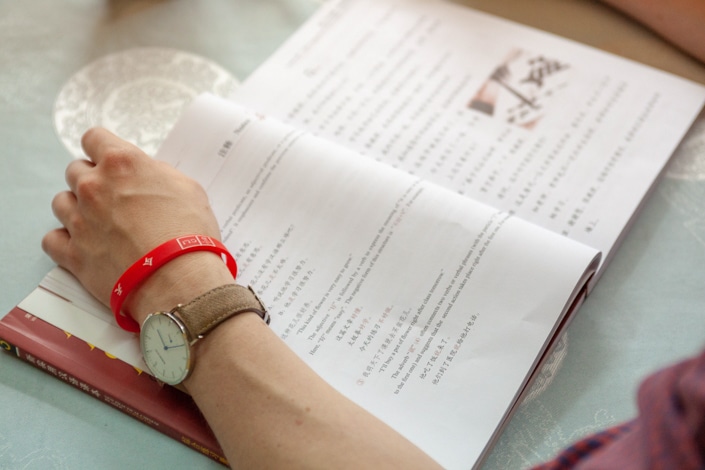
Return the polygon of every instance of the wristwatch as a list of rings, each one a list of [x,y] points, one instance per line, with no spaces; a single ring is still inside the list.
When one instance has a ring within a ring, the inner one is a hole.
[[[251,287],[245,287],[234,284],[227,284],[209,291],[186,304],[176,306],[172,311],[151,313],[143,322],[140,334],[140,342],[144,360],[155,378],[170,385],[177,385],[187,378],[194,368],[193,347],[195,343],[224,321],[240,313],[253,312],[257,314],[268,324],[269,316],[264,306]]]

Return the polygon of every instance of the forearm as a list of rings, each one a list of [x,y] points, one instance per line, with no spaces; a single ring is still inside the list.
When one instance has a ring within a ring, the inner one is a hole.
[[[622,11],[653,30],[663,37],[699,60],[705,62],[705,0],[601,0],[604,2]]]
[[[290,350],[256,314],[245,313],[230,319],[196,344],[194,372],[184,383],[218,438],[233,467],[253,468],[347,468],[431,468],[436,464],[399,434],[343,396],[324,381]],[[131,306],[139,322],[151,310],[169,310],[175,305],[221,284],[232,282],[232,278],[217,257],[207,254],[185,255],[179,264],[168,265],[157,273],[150,283],[138,290]],[[176,284],[185,288],[173,289]]]
[[[241,315],[214,332],[198,353],[198,365],[186,385],[219,438],[233,467],[254,468],[433,468],[435,464],[414,446],[388,427],[334,390],[301,361],[256,315]]]

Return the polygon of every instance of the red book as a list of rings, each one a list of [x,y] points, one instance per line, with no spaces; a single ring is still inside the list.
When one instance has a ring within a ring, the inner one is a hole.
[[[193,401],[189,395],[173,387],[161,384],[148,374],[114,357],[78,338],[16,307],[0,320],[0,347],[10,353],[40,369],[102,401],[222,464],[227,465],[222,449]]]

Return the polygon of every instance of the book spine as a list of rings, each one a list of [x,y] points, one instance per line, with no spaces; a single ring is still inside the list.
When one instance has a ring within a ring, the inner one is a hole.
[[[66,366],[65,355],[62,359],[60,354],[54,357],[51,350],[43,347],[20,333],[5,323],[4,318],[0,323],[0,348],[10,354],[73,387],[109,405],[119,411],[138,420],[165,435],[176,440],[221,464],[228,465],[227,461],[218,445],[208,441],[200,436],[201,432],[190,434],[174,425],[142,411],[128,402],[120,398],[118,394],[109,392],[106,387],[100,385],[101,379],[90,379],[96,376],[86,369],[79,367]],[[175,402],[174,393],[164,393],[166,400],[165,409],[173,409],[181,404]],[[150,386],[156,385],[156,381],[146,375],[139,378],[150,382]],[[116,360],[105,357],[110,364]],[[19,311],[15,309],[8,316]],[[43,321],[33,317],[33,321]],[[120,366],[128,366],[120,361]],[[174,389],[173,392],[182,394]],[[59,364],[64,362],[65,366]]]

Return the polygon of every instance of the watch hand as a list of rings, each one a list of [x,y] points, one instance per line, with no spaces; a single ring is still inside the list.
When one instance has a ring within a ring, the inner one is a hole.
[[[154,349],[155,353],[159,358],[163,364],[166,364],[166,362],[159,352],[159,350],[158,349]]]
[[[165,350],[172,349],[172,348],[176,348],[185,346],[185,343],[181,343],[183,344],[180,344],[172,346],[165,346]]]
[[[165,350],[167,349],[167,347],[162,336],[161,332],[158,329],[157,331],[160,338],[161,343]]]

